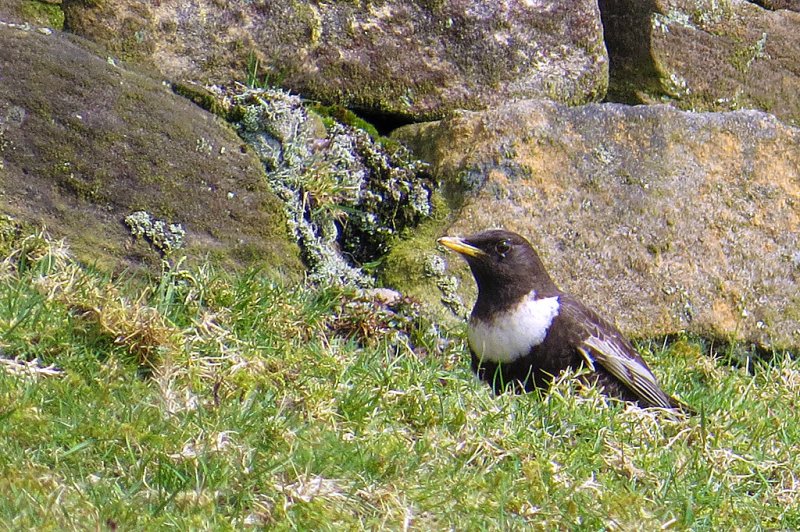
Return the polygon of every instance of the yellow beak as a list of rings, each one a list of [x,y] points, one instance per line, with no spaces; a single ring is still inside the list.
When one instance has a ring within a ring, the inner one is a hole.
[[[442,237],[437,240],[438,243],[460,254],[472,257],[481,257],[487,255],[484,251],[467,243],[463,239],[456,237]]]

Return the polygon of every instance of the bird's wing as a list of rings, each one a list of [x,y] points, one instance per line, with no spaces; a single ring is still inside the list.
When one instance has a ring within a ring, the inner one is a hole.
[[[642,361],[635,358],[630,357],[612,337],[602,338],[595,336],[590,336],[577,348],[582,356],[588,360],[594,359],[632,391],[641,398],[654,405],[665,408],[672,408],[671,400],[661,389],[652,373]]]
[[[650,404],[665,408],[672,408],[674,404],[670,397],[661,389],[654,375],[632,346],[617,329],[605,322],[593,312],[574,300],[571,304],[562,305],[562,309],[576,318],[575,322],[584,324],[582,333],[583,341],[577,345],[577,349],[590,368],[595,369],[595,363],[599,364],[641,399]]]

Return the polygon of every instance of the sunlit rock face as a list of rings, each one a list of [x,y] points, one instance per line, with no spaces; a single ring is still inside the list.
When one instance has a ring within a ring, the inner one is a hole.
[[[104,45],[110,52],[124,58],[152,63],[171,79],[191,79],[202,83],[228,85],[245,79],[249,71],[263,81],[316,100],[416,119],[438,118],[457,108],[481,109],[516,98],[545,98],[572,104],[600,100],[606,92],[608,63],[597,2],[586,0],[567,2],[484,2],[449,0],[439,2],[396,0],[381,2],[316,2],[309,1],[217,2],[209,0],[147,2],[115,0],[101,2],[64,1],[67,29]]]
[[[690,331],[716,338],[739,338],[762,346],[787,347],[800,345],[800,299],[797,288],[800,264],[800,131],[763,112],[749,111],[722,113],[688,113],[666,106],[636,106],[600,104],[569,108],[554,103],[527,101],[480,113],[463,113],[441,122],[405,126],[394,135],[433,163],[432,174],[441,181],[451,204],[462,205],[446,234],[463,236],[489,227],[504,227],[528,237],[558,284],[604,314],[615,317],[619,326],[628,334],[647,337]]]

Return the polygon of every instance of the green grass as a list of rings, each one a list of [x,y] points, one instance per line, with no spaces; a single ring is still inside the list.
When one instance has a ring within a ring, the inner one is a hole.
[[[192,272],[175,265],[152,283],[106,277],[77,266],[53,241],[6,232],[0,235],[4,261],[0,266],[0,523],[3,529],[238,529],[250,526],[280,529],[557,529],[797,529],[800,525],[798,486],[800,363],[786,356],[756,366],[752,372],[730,367],[699,340],[682,338],[667,346],[642,344],[640,349],[667,388],[701,411],[701,415],[685,418],[608,401],[592,389],[580,389],[565,377],[550,394],[493,396],[470,375],[461,327],[451,331],[420,316],[414,304],[404,300],[390,309],[348,289],[277,285],[260,271],[236,276],[206,268]]]

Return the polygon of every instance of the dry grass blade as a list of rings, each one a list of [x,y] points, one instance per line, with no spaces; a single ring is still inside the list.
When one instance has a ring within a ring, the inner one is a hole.
[[[42,366],[39,360],[31,360],[29,361],[18,358],[0,358],[0,367],[9,374],[21,376],[59,376],[63,375],[63,371],[52,364],[47,366]]]

